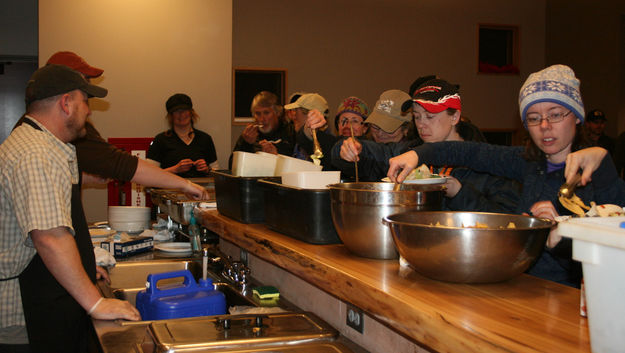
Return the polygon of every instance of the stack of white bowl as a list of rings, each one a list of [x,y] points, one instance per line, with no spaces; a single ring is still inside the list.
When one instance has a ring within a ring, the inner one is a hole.
[[[150,207],[128,206],[109,206],[108,211],[108,220],[110,227],[118,231],[136,233],[150,228]]]

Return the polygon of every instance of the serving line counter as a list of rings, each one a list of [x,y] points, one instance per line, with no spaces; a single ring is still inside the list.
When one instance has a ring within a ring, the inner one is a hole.
[[[342,301],[353,304],[377,320],[421,347],[429,350],[450,352],[590,352],[590,345],[587,320],[579,315],[580,290],[524,274],[502,283],[473,285],[448,283],[431,280],[418,274],[408,267],[400,267],[398,260],[375,260],[354,256],[342,245],[311,245],[273,231],[261,224],[244,224],[223,216],[217,210],[195,209],[196,218],[203,226],[216,233],[223,239],[274,265],[287,271]]]

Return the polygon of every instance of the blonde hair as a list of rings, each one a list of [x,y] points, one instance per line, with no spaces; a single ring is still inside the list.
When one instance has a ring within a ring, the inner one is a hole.
[[[192,107],[190,110],[191,114],[191,124],[192,128],[195,122],[196,123],[199,118],[199,116]],[[166,116],[166,119],[171,130],[173,127],[173,118],[172,113],[168,113]]]
[[[253,110],[257,107],[271,107],[279,118],[282,119],[283,112],[283,108],[278,98],[274,93],[267,91],[260,91],[253,99],[251,105],[251,111],[253,116]]]

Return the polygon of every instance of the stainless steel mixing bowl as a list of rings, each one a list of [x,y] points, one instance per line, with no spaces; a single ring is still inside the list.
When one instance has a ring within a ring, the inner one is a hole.
[[[385,217],[384,222],[389,226],[399,252],[416,271],[428,277],[443,281],[465,283],[483,283],[503,281],[524,272],[540,254],[554,221],[519,215],[470,212],[405,212]],[[489,228],[475,228],[477,223]],[[512,221],[516,228],[507,228]]]
[[[392,259],[398,256],[390,230],[382,221],[385,216],[400,212],[412,210],[440,210],[445,187],[441,185],[426,185],[404,184],[400,191],[393,191],[394,184],[381,182],[341,183],[329,185],[330,192],[332,219],[336,230],[341,240],[350,251],[357,255],[370,258],[383,259]]]

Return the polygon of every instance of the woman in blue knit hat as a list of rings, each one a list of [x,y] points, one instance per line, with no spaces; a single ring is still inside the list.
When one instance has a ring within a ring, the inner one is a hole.
[[[584,119],[584,108],[579,88],[580,83],[572,69],[563,65],[555,65],[530,75],[520,90],[519,101],[521,118],[530,136],[526,146],[500,146],[471,142],[442,142],[422,145],[389,161],[388,176],[394,181],[403,181],[407,174],[420,163],[439,165],[445,164],[466,166],[475,170],[515,179],[523,184],[522,194],[516,212],[531,214],[538,217],[554,219],[557,215],[572,214],[558,202],[558,189],[566,181],[570,181],[581,168],[581,184],[575,193],[588,205],[592,200],[598,204],[613,204],[625,206],[625,182],[618,177],[613,161],[605,149],[598,147],[588,148],[580,129]],[[581,265],[571,258],[571,239],[563,238],[552,232],[548,238],[545,250],[535,265],[528,270],[529,274],[579,288],[581,277]]]

